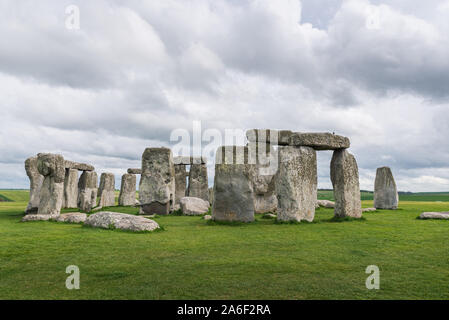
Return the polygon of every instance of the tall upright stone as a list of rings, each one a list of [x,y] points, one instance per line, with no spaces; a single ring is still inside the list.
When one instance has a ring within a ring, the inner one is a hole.
[[[345,149],[338,149],[334,151],[331,163],[331,179],[334,190],[335,206],[334,215],[337,217],[347,217],[360,218],[362,214],[359,180],[359,176],[357,163],[355,157]]]
[[[64,159],[61,155],[45,153],[39,153],[37,165],[39,173],[45,177],[40,192],[40,200],[37,214],[41,216],[46,215],[53,217],[59,216],[62,205],[63,197],[65,173]]]
[[[252,180],[253,165],[248,164],[248,151],[247,147],[233,146],[223,146],[218,149],[216,154],[215,175],[213,192],[214,196],[212,211],[212,216],[215,221],[230,221],[249,222],[254,221],[254,194]]]
[[[39,196],[42,185],[44,180],[44,176],[39,173],[37,165],[38,159],[37,156],[28,158],[25,162],[25,167],[26,173],[29,178],[30,182],[30,197],[25,213],[29,214],[32,213],[37,213],[39,205],[40,200]]]
[[[186,189],[187,185],[186,180],[188,176],[188,174],[186,170],[186,165],[182,164],[177,164],[179,165],[175,165],[175,206],[180,206],[180,199],[186,196]]]
[[[124,174],[122,177],[121,183],[121,187],[119,197],[119,205],[122,206],[134,206],[136,202],[136,175],[134,174]]]
[[[277,214],[277,219],[281,221],[300,221],[305,220],[310,222],[313,221],[315,213],[315,207],[317,196],[317,163],[316,152],[313,148],[307,147],[284,146],[279,148],[279,168],[275,178],[275,187],[278,201]]]
[[[98,190],[97,187],[98,177],[96,172],[92,171],[84,171],[81,175],[79,179],[78,186],[78,208],[83,211],[89,212],[96,206]]]
[[[191,164],[189,173],[188,196],[193,197],[200,198],[206,201],[209,201],[208,180],[207,165],[202,163],[200,164]]]
[[[99,195],[98,193],[99,199],[99,206],[102,207],[107,207],[114,206],[115,204],[115,177],[113,173],[102,173],[100,178]]]
[[[174,209],[175,195],[175,172],[172,152],[169,148],[146,148],[142,156],[142,171],[139,189],[140,213],[143,214],[156,214],[167,215]]]
[[[374,191],[374,207],[377,209],[397,209],[398,205],[399,199],[398,193],[396,185],[391,169],[388,167],[382,167],[377,169],[376,174],[375,184]]]
[[[78,170],[76,169],[65,169],[64,191],[63,204],[63,208],[77,208],[78,194]]]

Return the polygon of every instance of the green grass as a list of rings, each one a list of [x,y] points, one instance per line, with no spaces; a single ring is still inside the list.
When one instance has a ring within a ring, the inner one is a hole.
[[[418,202],[428,201],[432,202],[437,201],[449,201],[449,192],[436,192],[430,193],[423,192],[421,193],[399,193],[399,201],[420,201]],[[318,190],[318,199],[334,201],[333,191],[329,190]],[[371,192],[361,191],[361,200],[373,200],[374,194]]]
[[[4,198],[8,200],[8,201],[21,202],[28,202],[29,198],[29,190],[14,190],[10,189],[12,190],[0,190],[0,198]]]
[[[421,211],[449,211],[449,203],[402,201],[399,210],[365,213],[362,221],[334,221],[331,209],[318,208],[314,223],[278,224],[273,219],[263,219],[259,214],[255,223],[234,225],[211,223],[198,217],[176,216],[158,216],[154,219],[165,229],[161,232],[136,234],[117,230],[104,230],[53,222],[19,222],[27,202],[0,202],[0,299],[449,299],[449,221],[416,220]],[[81,274],[81,289],[70,291],[65,288],[66,268],[69,264],[79,266]],[[366,267],[374,264],[380,267],[380,290],[365,289]],[[107,210],[136,214],[138,209],[114,207]],[[363,207],[372,207],[372,201],[363,201]]]

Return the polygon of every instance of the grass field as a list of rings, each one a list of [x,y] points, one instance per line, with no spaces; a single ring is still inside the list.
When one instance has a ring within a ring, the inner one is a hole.
[[[279,224],[258,215],[256,223],[236,225],[219,225],[207,222],[198,217],[177,216],[155,217],[156,221],[165,229],[160,232],[136,234],[114,230],[104,230],[51,222],[20,222],[26,203],[25,191],[0,191],[1,194],[16,202],[0,202],[0,299],[449,299],[449,221],[416,220],[421,211],[449,211],[449,202],[400,201],[400,210],[364,213],[365,220],[357,221],[331,222],[332,209],[317,209],[315,223]],[[81,275],[81,289],[69,291],[65,287],[67,265],[78,265]],[[365,286],[367,265],[377,265],[380,269],[380,290],[367,290]],[[115,207],[110,210],[135,214],[137,209]],[[362,206],[371,207],[373,202],[365,199]]]

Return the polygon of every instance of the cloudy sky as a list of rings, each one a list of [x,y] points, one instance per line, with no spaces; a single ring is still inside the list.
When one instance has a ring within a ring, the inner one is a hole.
[[[359,165],[361,188],[372,190],[377,166],[391,166],[399,189],[405,191],[449,191],[449,1],[361,0],[334,1],[326,0],[232,0],[62,1],[0,0],[0,188],[27,188],[28,183],[23,164],[25,159],[39,152],[61,153],[68,159],[91,163],[101,172],[115,172],[118,187],[120,175],[129,167],[138,167],[143,149],[149,146],[171,146],[170,135],[175,130],[192,130],[193,125],[201,124],[202,130],[217,129],[277,128],[298,131],[329,131],[348,136]],[[319,157],[319,187],[330,187],[329,172],[330,152],[320,152]],[[79,30],[72,10],[65,11],[72,4],[79,8]],[[213,167],[210,160],[209,174],[213,178]]]

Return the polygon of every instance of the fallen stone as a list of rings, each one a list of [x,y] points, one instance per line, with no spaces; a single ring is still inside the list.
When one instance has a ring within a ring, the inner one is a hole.
[[[188,191],[187,193],[188,197],[193,197],[200,198],[206,201],[209,201],[208,180],[207,166],[204,164],[193,164],[190,166],[189,177]]]
[[[263,215],[263,218],[268,219],[276,219],[277,217],[277,215],[271,213],[267,213]]]
[[[331,163],[331,179],[334,190],[335,206],[334,215],[337,217],[347,217],[360,218],[362,214],[358,168],[357,163],[354,156],[344,149],[334,151]]]
[[[374,193],[374,207],[378,209],[397,209],[398,205],[399,199],[398,193],[395,181],[392,174],[390,167],[382,167],[377,169],[376,174]]]
[[[203,218],[205,220],[212,220],[212,216],[210,215],[204,215]]]
[[[115,177],[113,173],[102,173],[100,179],[100,184],[98,194],[99,198],[99,206],[104,207],[116,206],[115,205]]]
[[[364,208],[363,207],[362,212],[373,212],[377,210],[376,208]]]
[[[29,178],[30,182],[30,197],[25,213],[32,213],[36,214],[38,210],[40,200],[39,196],[42,185],[44,180],[44,176],[39,173],[37,166],[37,157],[29,157],[25,162],[25,167],[26,173]]]
[[[26,214],[21,220],[22,222],[37,221],[47,221],[55,219],[59,217],[59,214]]]
[[[113,212],[100,212],[91,215],[87,218],[84,224],[88,226],[107,229],[113,228],[117,229],[137,232],[142,231],[153,231],[160,228],[158,224],[154,221],[141,216],[137,216],[128,214]]]
[[[64,184],[63,209],[64,208],[77,208],[78,194],[78,170],[76,169],[66,169]]]
[[[210,206],[209,202],[199,198],[191,197],[183,197],[180,201],[181,209],[184,215],[201,215],[208,212]]]
[[[419,218],[422,219],[449,219],[449,212],[424,212],[420,214]]]
[[[330,133],[302,133],[296,132],[291,134],[289,140],[289,145],[294,146],[306,146],[314,148],[316,150],[330,150],[345,149],[350,147],[350,140],[346,137],[341,136]]]
[[[316,152],[313,148],[307,147],[299,147],[285,146],[279,148],[279,169],[275,178],[275,187],[278,201],[277,214],[278,221],[300,221],[305,220],[310,222],[314,219],[317,194],[317,163]]]
[[[39,153],[37,165],[39,173],[45,177],[41,188],[39,197],[40,199],[37,215],[48,215],[55,216],[59,215],[62,206],[64,186],[65,174],[64,159],[61,155],[44,153]]]
[[[130,168],[127,170],[128,174],[135,174],[139,175],[142,174],[142,170],[137,168]]]
[[[87,214],[78,212],[74,212],[76,213],[68,213],[59,215],[58,217],[54,219],[54,220],[58,222],[73,223],[84,223],[87,218]]]
[[[136,175],[132,174],[124,174],[122,177],[121,183],[121,187],[118,202],[120,206],[134,206],[136,203]]]
[[[249,222],[254,221],[254,195],[251,177],[252,165],[248,164],[236,164],[241,161],[234,156],[237,154],[244,158],[247,153],[247,147],[223,146],[218,149],[216,154],[214,187],[213,191],[214,195],[212,214],[213,219],[219,221],[231,221]]]
[[[317,200],[317,203],[319,207],[331,208],[335,208],[335,202],[327,200]]]
[[[172,151],[167,148],[146,148],[142,156],[142,173],[139,188],[140,214],[154,214],[166,215],[174,210],[175,194],[175,171],[173,161]]]

